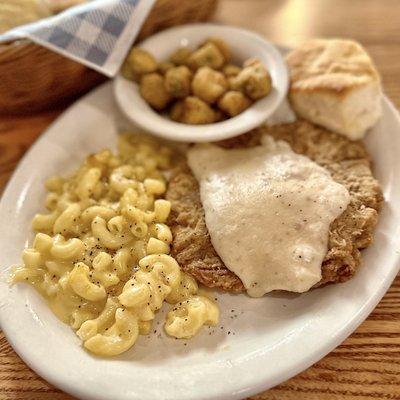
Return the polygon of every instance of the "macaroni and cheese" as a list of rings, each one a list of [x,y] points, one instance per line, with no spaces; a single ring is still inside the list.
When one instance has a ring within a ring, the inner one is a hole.
[[[25,249],[22,255],[23,265],[15,270],[12,278],[13,282],[26,282],[34,286],[47,300],[54,313],[63,321],[75,329],[87,350],[102,356],[113,356],[128,350],[135,342],[139,334],[149,334],[156,311],[160,309],[165,301],[175,305],[168,314],[165,329],[168,334],[177,338],[189,338],[196,334],[203,325],[214,325],[218,323],[218,307],[206,297],[196,295],[198,288],[195,280],[181,271],[175,259],[169,255],[172,234],[166,222],[171,208],[170,202],[161,198],[166,190],[166,183],[162,173],[170,167],[171,152],[169,148],[161,146],[150,139],[124,133],[119,140],[119,155],[113,155],[108,149],[89,156],[73,176],[69,178],[56,177],[48,179],[45,185],[49,192],[45,202],[48,213],[38,214],[33,218],[32,225],[37,232],[32,248]]]

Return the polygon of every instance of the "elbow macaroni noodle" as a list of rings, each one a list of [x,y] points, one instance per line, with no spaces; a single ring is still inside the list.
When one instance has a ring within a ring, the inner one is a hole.
[[[177,338],[189,338],[196,334],[203,325],[214,325],[218,323],[218,307],[206,297],[196,295],[198,288],[195,280],[181,271],[175,259],[169,255],[172,233],[166,222],[171,209],[170,201],[160,198],[166,191],[166,183],[162,173],[170,167],[170,150],[151,140],[132,135],[126,134],[120,137],[118,157],[106,150],[90,156],[71,178],[54,177],[47,180],[46,187],[49,191],[45,204],[50,213],[36,215],[32,222],[33,229],[37,231],[32,247],[24,250],[22,254],[23,265],[13,272],[13,282],[26,282],[32,285],[45,297],[54,313],[75,330],[87,350],[102,356],[111,356],[119,354],[131,348],[139,334],[149,334],[156,311],[160,309],[165,301],[175,306],[168,314],[165,329],[168,334]]]

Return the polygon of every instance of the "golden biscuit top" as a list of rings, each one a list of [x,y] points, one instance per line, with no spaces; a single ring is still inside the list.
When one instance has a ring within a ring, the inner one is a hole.
[[[373,82],[380,83],[380,77],[370,57],[361,45],[356,42],[351,40],[335,39],[314,39],[306,42],[295,50],[291,51],[286,58],[290,72],[291,84],[291,90],[316,91],[331,91],[339,93]]]

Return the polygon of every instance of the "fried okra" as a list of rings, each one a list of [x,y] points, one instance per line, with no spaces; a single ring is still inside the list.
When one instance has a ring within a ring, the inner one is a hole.
[[[192,84],[192,88],[193,94],[208,103],[211,104],[215,103],[228,89],[228,83],[225,77],[221,72],[213,70],[209,67],[200,67],[197,71],[193,79]]]
[[[218,103],[218,107],[231,117],[233,117],[241,113],[251,105],[251,101],[240,91],[227,91],[223,96]]]
[[[170,112],[170,116],[173,120],[184,123],[189,124],[206,124],[215,122],[217,116],[214,110],[206,103],[200,99],[194,96],[188,96],[183,100],[175,103]]]
[[[235,65],[232,64],[228,64],[223,67],[222,71],[226,77],[232,77],[236,76],[241,72],[241,68]]]
[[[226,43],[226,42],[219,38],[215,37],[211,37],[204,43],[211,43],[215,45],[220,51],[224,58],[226,64],[227,63],[229,62],[231,57],[231,53],[229,47]]]
[[[140,84],[140,94],[146,101],[149,104],[156,110],[163,110],[167,106],[171,99],[170,95],[165,88],[164,82],[164,78],[160,74],[156,73],[145,74],[141,79]]]
[[[159,63],[148,53],[144,50],[136,47],[131,50],[121,69],[122,76],[139,83],[141,95],[146,102],[157,111],[168,110],[169,115],[172,120],[188,124],[205,124],[217,122],[236,116],[248,108],[255,101],[269,94],[272,88],[271,78],[267,69],[256,59],[249,59],[241,67],[231,62],[231,53],[228,45],[222,39],[215,37],[209,37],[194,50],[182,46],[172,53],[168,59]]]
[[[124,78],[131,81],[136,80],[136,77],[132,70],[131,66],[129,64],[128,60],[126,59],[123,64],[121,68],[121,73]]]
[[[272,88],[272,84],[270,75],[266,68],[262,65],[260,61],[252,59],[246,62],[242,71],[230,81],[230,86],[233,90],[237,90],[241,91],[253,100],[257,100],[269,94]]]
[[[156,60],[151,54],[144,50],[135,46],[130,52],[127,59],[129,65],[130,65],[133,75],[138,76],[149,73],[155,72],[158,66]]]
[[[185,47],[180,47],[170,56],[169,61],[176,65],[186,65],[188,58],[192,55],[192,51],[189,48]]]
[[[215,69],[219,69],[225,64],[225,60],[223,55],[217,46],[213,43],[206,43],[197,50],[189,57],[187,61],[188,65],[191,69],[196,70],[201,67],[206,66]]]
[[[181,101],[176,101],[172,106],[169,113],[170,118],[174,121],[179,122],[183,122],[184,108],[184,104],[183,100],[179,100]]]
[[[179,66],[168,69],[165,75],[165,87],[168,93],[173,97],[178,98],[182,98],[188,96],[190,93],[192,73],[187,66]]]

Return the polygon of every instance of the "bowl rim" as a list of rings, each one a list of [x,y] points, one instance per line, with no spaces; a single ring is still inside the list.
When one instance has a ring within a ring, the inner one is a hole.
[[[253,103],[249,108],[237,116],[221,122],[201,125],[192,125],[176,122],[166,118],[150,108],[138,93],[138,84],[125,79],[119,72],[113,83],[114,96],[120,109],[129,120],[142,129],[164,139],[188,142],[205,142],[225,139],[233,137],[255,128],[266,121],[286,98],[289,85],[289,74],[285,60],[278,48],[259,34],[239,27],[212,23],[195,23],[181,25],[164,30],[153,35],[140,42],[135,46],[147,48],[162,40],[166,40],[167,36],[173,37],[188,31],[197,30],[199,38],[216,35],[222,31],[245,37],[247,41],[254,41],[272,61],[279,76],[278,87],[274,85],[274,99],[270,95]],[[134,96],[134,101],[141,101],[141,110],[137,111],[132,105],[131,99],[127,100],[126,94]],[[273,103],[266,107],[262,107],[268,102]],[[133,90],[137,93],[133,95],[128,92]],[[176,49],[175,45],[171,50]]]

